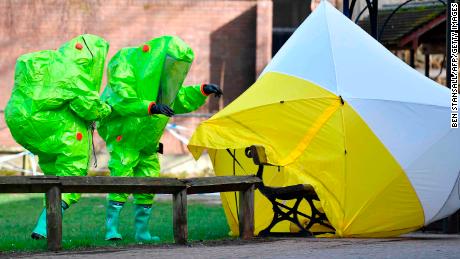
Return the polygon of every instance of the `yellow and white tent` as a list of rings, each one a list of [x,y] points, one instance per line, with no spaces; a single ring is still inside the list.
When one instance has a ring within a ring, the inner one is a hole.
[[[312,184],[318,194],[321,206],[339,236],[348,237],[352,236],[375,237],[394,236],[414,230],[450,214],[460,208],[459,172],[460,168],[460,130],[450,128],[449,90],[427,78],[404,63],[324,0],[279,51],[253,86],[233,102],[198,127],[189,144],[189,149],[197,158],[206,148],[209,152],[217,175],[241,174],[255,174],[256,168],[244,154],[244,148],[255,144],[264,146],[270,163],[280,167],[272,167],[264,176],[265,185],[284,186],[302,183]],[[271,222],[271,204],[256,192],[256,234]],[[221,196],[231,230],[237,233],[236,196],[228,193]],[[278,225],[278,231],[296,231],[287,223]]]

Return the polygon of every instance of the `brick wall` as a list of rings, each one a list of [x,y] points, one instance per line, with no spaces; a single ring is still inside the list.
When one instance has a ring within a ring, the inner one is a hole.
[[[70,0],[66,1],[56,0],[35,1],[31,0],[16,1],[12,0],[2,0],[0,4],[0,111],[4,108],[10,95],[13,81],[15,59],[22,54],[39,50],[56,48],[62,43],[79,34],[89,33],[101,36],[110,42],[109,59],[121,47],[137,45],[156,36],[167,34],[178,35],[192,46],[197,57],[185,83],[212,82],[223,85],[225,97],[220,106],[227,104],[255,81],[256,73],[256,62],[258,69],[269,61],[269,51],[256,51],[256,43],[263,48],[271,48],[271,33],[266,25],[262,31],[257,32],[258,23],[257,15],[264,15],[265,19],[259,19],[259,23],[271,23],[271,0],[265,0],[219,0],[149,0]],[[3,115],[0,113],[0,146],[8,146],[15,145],[7,129],[1,130],[5,125]],[[165,146],[168,152],[181,152],[184,148],[169,136],[165,136],[170,145]],[[201,112],[212,112],[219,108],[219,104],[215,100],[199,111]],[[192,127],[198,123],[200,119],[187,119],[181,118],[177,121]],[[257,6],[262,4],[264,9],[257,10]]]

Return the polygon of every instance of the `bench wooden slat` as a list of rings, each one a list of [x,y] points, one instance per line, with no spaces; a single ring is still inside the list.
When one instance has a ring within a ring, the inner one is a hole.
[[[163,178],[131,177],[61,177],[62,189],[63,192],[101,193],[121,192],[126,193],[145,193],[168,194],[176,193],[186,188],[186,184],[182,181],[176,178]]]
[[[32,177],[10,176],[5,177],[0,177],[0,193],[43,193],[53,186],[59,186],[62,193],[108,193],[112,192],[135,193],[157,193],[172,194],[186,188],[186,184],[181,180],[174,178],[150,178],[128,177],[71,177],[37,176]]]
[[[50,176],[25,177],[26,176],[0,176],[0,193],[45,193],[53,186],[60,184],[59,178],[54,176],[48,177]]]
[[[252,185],[260,183],[260,179],[254,176],[228,176],[208,177],[184,179],[168,178],[151,178],[129,177],[65,177],[43,176],[26,177],[16,176],[8,176],[6,177],[0,177],[0,193],[44,193],[52,186],[59,185],[63,193],[109,193],[113,192],[134,193],[156,193],[171,194],[176,193],[185,188],[188,194],[238,191],[245,190]]]
[[[260,178],[250,175],[252,176],[226,176],[208,177],[194,178],[184,179],[184,180],[188,186],[187,191],[188,194],[205,193],[223,192],[236,191],[240,191],[247,190],[250,186],[255,185],[261,182]]]

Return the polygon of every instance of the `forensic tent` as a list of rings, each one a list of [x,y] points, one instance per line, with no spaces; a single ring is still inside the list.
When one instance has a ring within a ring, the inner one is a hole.
[[[268,167],[264,177],[265,186],[287,186],[300,183],[312,185],[320,198],[319,206],[325,213],[337,237],[382,237],[393,236],[412,231],[455,212],[460,206],[459,172],[460,168],[460,130],[450,128],[449,89],[427,78],[407,65],[343,15],[325,0],[304,22],[274,57],[254,84],[233,102],[209,119],[201,123],[190,140],[189,149],[196,158],[207,148],[217,175],[253,175],[258,169],[244,153],[245,148],[255,144],[265,147],[268,162],[276,166]],[[256,191],[255,202],[255,229],[256,235],[269,224],[273,215],[271,203]],[[231,232],[238,233],[237,194],[226,193],[221,196]],[[288,222],[277,225],[276,231],[298,231]]]

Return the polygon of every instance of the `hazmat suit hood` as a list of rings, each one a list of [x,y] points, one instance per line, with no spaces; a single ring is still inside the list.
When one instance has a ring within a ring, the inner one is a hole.
[[[172,105],[176,97],[180,87],[181,87],[188,73],[194,58],[193,52],[191,48],[178,38],[171,38],[168,44],[167,52],[164,58],[164,62],[160,80],[159,90],[157,100],[158,103],[164,104],[170,106]]]
[[[80,35],[65,43],[56,50],[46,50],[25,54],[19,57],[16,63],[15,74],[15,82],[11,97],[5,110],[6,120],[9,125],[16,125],[20,117],[27,118],[32,117],[33,120],[40,120],[44,122],[49,120],[49,116],[44,114],[38,117],[37,112],[54,111],[55,117],[58,109],[63,110],[68,108],[81,119],[88,121],[98,120],[110,114],[110,107],[100,101],[99,94],[105,60],[109,45],[104,39],[94,35]]]
[[[194,59],[194,53],[190,46],[179,38],[174,36],[162,36],[146,42],[136,47],[122,48],[111,60],[108,67],[109,84],[113,87],[105,89],[102,98],[105,100],[113,107],[117,107],[118,104],[132,98],[124,89],[126,84],[134,84],[130,82],[135,80],[135,86],[136,98],[146,101],[148,103],[152,101],[168,105],[172,104],[177,95],[179,90],[183,83]]]
[[[61,46],[57,51],[61,55],[69,59],[75,64],[76,64],[80,71],[80,79],[86,81],[88,87],[91,90],[99,92],[102,81],[105,61],[109,47],[109,43],[102,38],[91,34],[84,34],[76,37]]]
[[[72,100],[89,100],[84,98],[85,95],[92,100],[99,99],[98,93],[100,88],[105,60],[109,45],[104,39],[94,35],[80,35],[65,43],[56,50],[46,50],[25,54],[19,57],[16,64],[15,75],[15,85],[13,89],[12,98],[9,105],[11,109],[26,109],[33,113],[40,111],[57,109],[65,106]],[[79,114],[84,120],[91,120],[95,116],[97,117],[103,114],[92,114],[91,116],[86,114]],[[22,105],[22,98],[28,99],[28,105]],[[96,111],[95,107],[88,107],[92,112]],[[78,108],[77,114],[81,111],[86,109]],[[81,104],[87,107],[89,103]],[[108,110],[104,108],[104,115]]]

